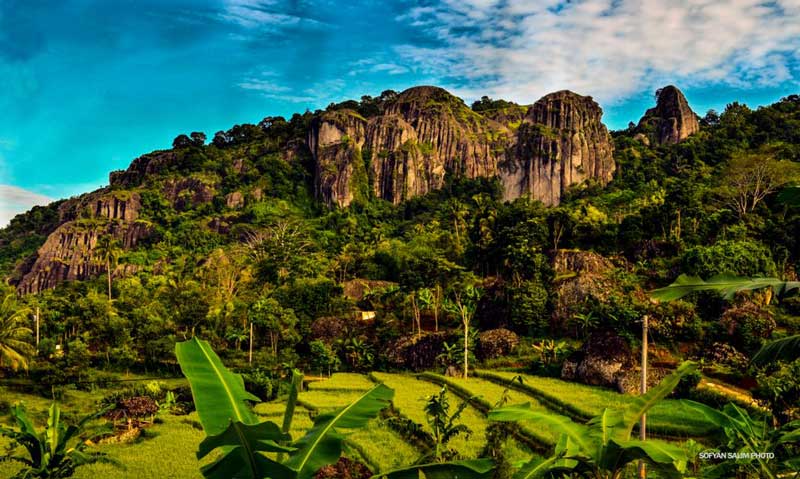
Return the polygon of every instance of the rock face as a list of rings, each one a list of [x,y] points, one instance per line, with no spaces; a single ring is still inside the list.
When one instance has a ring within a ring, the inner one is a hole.
[[[145,223],[137,221],[141,205],[138,193],[102,190],[64,202],[59,208],[61,223],[38,250],[32,264],[25,265],[26,270],[22,276],[17,288],[21,294],[34,293],[54,287],[62,281],[86,279],[104,273],[106,268],[102,260],[95,255],[94,250],[99,238],[107,234],[116,238],[123,249],[130,249],[150,233],[150,228]]]
[[[593,177],[604,184],[610,181],[615,168],[612,156],[613,147],[607,130],[600,120],[603,111],[591,98],[564,91],[548,95],[529,108],[516,131],[505,124],[472,111],[460,100],[441,88],[424,86],[406,90],[384,106],[380,114],[368,119],[351,110],[329,111],[313,120],[308,136],[308,145],[314,159],[316,194],[328,205],[348,206],[358,196],[371,194],[394,203],[443,187],[448,175],[472,178],[498,176],[502,182],[507,200],[528,195],[549,204],[557,204],[567,187]],[[516,124],[520,121],[517,115],[509,118]]]
[[[683,94],[677,87],[670,85],[657,91],[657,105],[646,112],[639,122],[636,130],[650,138],[650,140],[658,144],[677,144],[691,135],[699,131],[700,127],[697,116],[689,106],[688,102]]]
[[[589,97],[579,95],[569,91],[560,91],[545,96],[534,104],[527,113],[519,129],[515,150],[506,168],[500,173],[507,200],[527,195],[548,205],[558,205],[562,194],[569,186],[580,183],[589,178],[595,178],[604,185],[611,180],[615,169],[612,140],[606,127],[601,123],[602,109]]]

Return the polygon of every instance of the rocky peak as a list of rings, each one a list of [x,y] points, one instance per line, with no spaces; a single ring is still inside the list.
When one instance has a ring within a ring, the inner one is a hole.
[[[700,130],[697,116],[692,110],[682,92],[676,86],[670,85],[658,90],[656,94],[657,102],[655,107],[647,110],[643,117],[641,118],[637,127],[638,132],[645,135],[658,144],[676,144]]]
[[[141,207],[140,195],[136,192],[102,189],[74,199],[67,200],[59,206],[60,225],[48,237],[31,261],[23,265],[17,289],[21,294],[35,293],[52,288],[62,281],[85,279],[105,273],[105,265],[101,259],[96,256],[94,250],[100,237],[110,235],[119,241],[121,247],[125,249],[133,248],[139,241],[149,235],[151,229],[146,223],[137,221]]]
[[[565,90],[546,95],[531,106],[518,130],[516,146],[512,159],[501,172],[506,200],[528,195],[549,205],[558,204],[563,193],[572,185],[580,183],[589,178],[593,178],[605,184],[611,180],[615,169],[613,157],[613,144],[609,133],[602,121],[602,108],[590,97]]]

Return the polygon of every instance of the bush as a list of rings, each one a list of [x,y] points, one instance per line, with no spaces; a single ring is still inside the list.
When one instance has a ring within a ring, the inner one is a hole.
[[[333,344],[336,340],[343,339],[346,335],[347,329],[347,325],[345,321],[336,317],[320,317],[312,322],[310,326],[310,337],[315,340],[320,340],[328,344]]]
[[[753,303],[746,303],[732,307],[724,312],[720,321],[720,325],[728,335],[727,342],[750,355],[760,348],[765,339],[769,338],[776,326],[775,321],[771,312]]]
[[[507,329],[500,328],[480,333],[478,340],[478,357],[482,360],[493,359],[510,354],[515,347],[519,344],[519,337],[513,332]]]
[[[525,281],[519,286],[510,290],[510,300],[511,320],[514,327],[518,332],[525,332],[529,334],[540,335],[546,333],[549,327],[548,300],[548,293],[544,286],[537,281]]]
[[[278,385],[276,384],[271,372],[259,367],[256,367],[243,374],[245,389],[249,392],[257,396],[264,401],[268,401],[276,398],[278,391]]]
[[[699,384],[702,378],[702,374],[696,370],[682,377],[672,393],[672,397],[676,398],[687,399],[691,398],[693,393]]]
[[[734,241],[730,240],[724,240],[710,246],[696,246],[687,250],[681,260],[682,271],[687,274],[700,276],[705,279],[714,275],[724,273],[732,273],[745,276],[773,276],[778,272],[775,264],[768,249],[760,243],[749,240]]]
[[[720,343],[713,343],[710,348],[706,349],[705,359],[713,364],[728,367],[734,370],[744,370],[747,366],[748,361],[746,357],[734,347],[728,344]]]
[[[767,402],[774,415],[783,424],[791,421],[800,419],[800,358],[791,363],[780,363],[774,371],[768,372],[761,371],[757,376],[758,387],[754,391],[754,396]]]

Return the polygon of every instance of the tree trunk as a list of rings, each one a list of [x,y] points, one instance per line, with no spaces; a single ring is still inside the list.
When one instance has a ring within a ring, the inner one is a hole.
[[[466,316],[462,316],[462,320],[464,329],[464,372],[463,376],[465,379],[468,378],[468,361],[469,345],[468,341],[469,337],[469,323]]]
[[[111,276],[112,274],[110,261],[110,257],[107,257],[107,266],[108,288],[108,298],[110,302],[112,299],[112,280]]]
[[[249,351],[249,364],[252,364],[253,346],[253,324],[251,320],[250,325],[250,330]]]

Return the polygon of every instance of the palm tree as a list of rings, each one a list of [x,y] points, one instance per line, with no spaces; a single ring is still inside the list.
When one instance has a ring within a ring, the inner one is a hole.
[[[112,298],[112,277],[113,271],[111,266],[113,262],[115,267],[121,253],[118,241],[114,239],[111,235],[102,235],[97,241],[95,248],[96,254],[105,262],[106,266],[108,286],[108,296],[109,302]]]
[[[13,293],[5,296],[0,307],[0,367],[8,365],[13,371],[20,368],[27,369],[28,365],[26,355],[33,354],[35,348],[26,340],[33,332],[23,324],[30,312],[30,308],[18,306]]]

